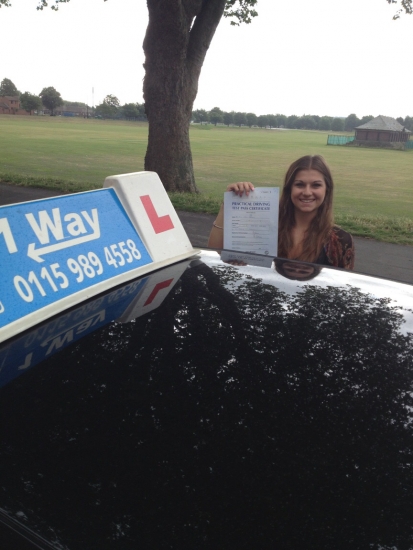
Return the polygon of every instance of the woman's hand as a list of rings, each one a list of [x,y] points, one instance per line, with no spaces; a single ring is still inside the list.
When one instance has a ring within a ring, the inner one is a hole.
[[[247,197],[251,191],[254,191],[254,186],[252,183],[248,182],[236,182],[238,183],[233,183],[227,186],[226,192],[231,191],[232,191],[237,195],[241,196],[245,193]]]

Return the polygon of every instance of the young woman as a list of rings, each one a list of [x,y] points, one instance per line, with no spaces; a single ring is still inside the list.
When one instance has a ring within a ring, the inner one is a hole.
[[[278,257],[298,260],[348,269],[354,269],[354,243],[351,235],[334,224],[333,219],[333,181],[331,173],[324,159],[319,155],[302,157],[291,164],[286,174],[280,202],[278,250]],[[222,207],[212,227],[208,245],[213,248],[223,248],[223,209]],[[253,192],[254,186],[249,182],[238,182],[228,186],[226,191],[231,191],[240,196]]]

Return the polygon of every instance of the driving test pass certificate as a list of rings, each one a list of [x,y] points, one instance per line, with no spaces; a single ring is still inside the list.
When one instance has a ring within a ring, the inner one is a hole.
[[[247,197],[244,193],[242,197],[237,196],[232,191],[224,193],[224,249],[268,255],[272,257],[277,256],[278,232],[279,188],[275,187],[256,187]]]

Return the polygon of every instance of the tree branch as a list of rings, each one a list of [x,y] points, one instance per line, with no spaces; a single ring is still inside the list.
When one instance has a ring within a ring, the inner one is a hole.
[[[252,22],[252,18],[257,16],[258,14],[253,7],[257,4],[258,0],[227,0],[227,1],[224,13],[224,17],[231,17],[236,19],[235,21],[231,21],[231,25],[235,25],[238,26],[242,23],[246,23],[248,24]],[[234,9],[234,6],[238,1],[240,6],[236,9]]]
[[[405,13],[410,15],[413,14],[413,0],[401,0],[400,3],[402,7],[396,13],[393,17],[394,21],[395,20],[399,19],[401,14],[405,11]],[[388,0],[386,1],[390,4],[398,4],[399,0]]]
[[[188,69],[193,78],[198,78],[207,52],[218,25],[224,12],[226,0],[204,0],[200,11],[196,17],[190,32],[187,57]]]

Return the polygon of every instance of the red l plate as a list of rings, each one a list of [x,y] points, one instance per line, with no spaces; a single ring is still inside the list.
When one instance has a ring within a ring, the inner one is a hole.
[[[167,231],[174,228],[173,223],[169,215],[165,215],[159,217],[156,211],[151,199],[149,195],[145,195],[140,197],[142,203],[151,223],[156,234]]]

